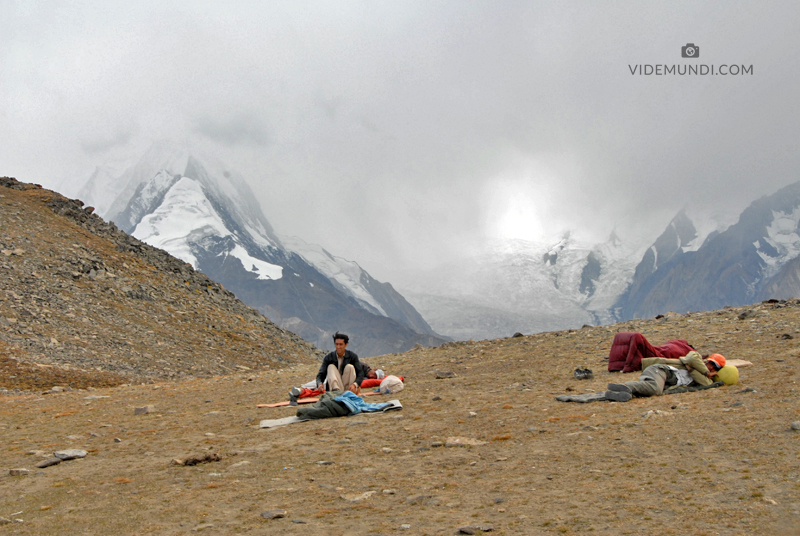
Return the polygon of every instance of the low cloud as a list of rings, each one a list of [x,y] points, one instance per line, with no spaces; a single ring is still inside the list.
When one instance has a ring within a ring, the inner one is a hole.
[[[251,114],[242,114],[232,118],[222,118],[210,116],[205,116],[198,119],[195,128],[197,132],[208,139],[226,146],[233,146],[241,144],[263,146],[267,146],[270,141],[267,127],[258,116]]]

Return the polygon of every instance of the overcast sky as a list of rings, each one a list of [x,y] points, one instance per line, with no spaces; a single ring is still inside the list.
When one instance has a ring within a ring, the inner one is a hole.
[[[84,182],[96,166],[139,157],[154,139],[170,139],[212,153],[247,177],[276,232],[298,236],[362,265],[376,277],[386,281],[415,266],[432,266],[497,237],[548,239],[568,230],[584,240],[604,240],[615,227],[623,239],[652,241],[681,207],[730,222],[752,201],[798,179],[800,2],[698,2],[370,1],[358,2],[206,2],[23,2],[0,0],[0,174],[57,188]],[[752,74],[733,76],[633,76],[629,68],[638,65],[752,65]],[[681,47],[691,42],[700,48],[699,58],[681,58]]]

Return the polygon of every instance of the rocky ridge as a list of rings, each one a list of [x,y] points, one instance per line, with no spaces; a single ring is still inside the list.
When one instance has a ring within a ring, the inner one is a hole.
[[[294,334],[280,328],[236,298],[231,292],[179,259],[134,238],[94,214],[92,207],[32,184],[23,183],[3,176],[0,180],[0,358],[8,370],[28,370],[30,366],[50,370],[62,385],[84,386],[223,374],[319,359],[320,351]],[[29,381],[30,374],[5,374],[0,387],[8,389],[38,387]]]

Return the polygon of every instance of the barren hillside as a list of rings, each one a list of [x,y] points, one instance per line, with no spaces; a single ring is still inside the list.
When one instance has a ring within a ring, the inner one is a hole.
[[[46,387],[23,371],[32,367],[46,371],[56,384],[77,387],[108,385],[172,378],[217,375],[317,359],[319,351],[292,333],[281,329],[191,266],[133,238],[93,214],[91,208],[40,187],[0,177],[0,370],[7,373],[0,377],[0,388],[15,390]]]
[[[16,534],[332,534],[483,534],[564,534],[767,535],[800,533],[800,432],[790,428],[800,417],[797,379],[800,306],[796,301],[769,304],[490,341],[449,343],[441,347],[369,359],[370,364],[407,377],[406,389],[396,395],[405,407],[401,412],[306,422],[268,430],[259,429],[259,421],[292,415],[294,408],[258,409],[256,404],[284,399],[289,388],[314,376],[316,363],[250,373],[156,384],[0,397],[0,429],[5,449],[0,488],[0,517],[20,521],[1,529]],[[656,345],[672,338],[686,338],[700,349],[752,361],[755,365],[741,369],[741,385],[619,403],[597,402],[586,405],[556,402],[557,394],[603,390],[608,382],[634,378],[606,372],[604,357],[617,330],[641,331]],[[87,457],[46,468],[34,467],[57,449],[85,449]],[[574,380],[575,367],[593,368],[593,380]],[[191,466],[173,463],[173,459],[217,459]],[[134,408],[153,405],[151,413],[134,415]],[[9,476],[14,468],[30,470],[28,476]],[[453,378],[436,379],[437,371],[455,373]],[[268,519],[275,511],[285,516]]]

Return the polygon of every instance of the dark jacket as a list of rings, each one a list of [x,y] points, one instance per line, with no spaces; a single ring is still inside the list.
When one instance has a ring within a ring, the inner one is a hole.
[[[340,374],[343,373],[344,367],[349,364],[353,365],[357,376],[356,383],[360,386],[365,377],[364,371],[357,355],[349,350],[345,350],[343,358],[342,365],[339,369]],[[338,367],[338,360],[336,351],[332,351],[324,357],[320,368],[316,378],[317,387],[325,381],[327,373],[327,369],[330,364]]]

